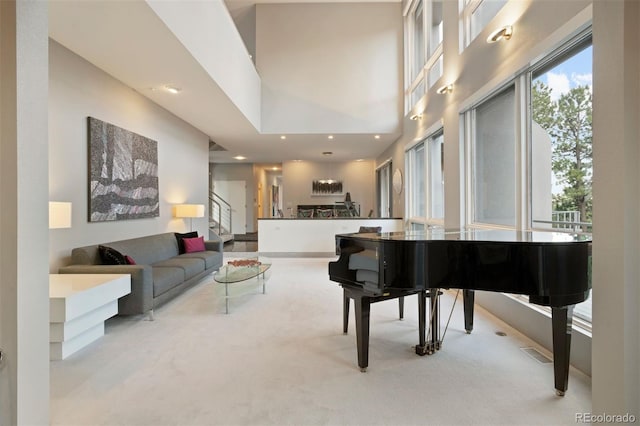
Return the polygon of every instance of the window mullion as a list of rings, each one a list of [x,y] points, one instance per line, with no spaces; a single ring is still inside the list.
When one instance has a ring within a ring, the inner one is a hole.
[[[529,228],[528,216],[529,206],[527,202],[527,173],[528,169],[526,165],[528,156],[527,153],[527,127],[526,123],[527,119],[526,94],[526,78],[521,75],[515,82],[515,135],[515,178],[515,225],[517,230],[525,230]]]
[[[425,183],[424,187],[425,186],[423,195],[425,198],[423,217],[426,221],[430,217],[431,207],[431,192],[430,187],[431,183],[430,174],[430,149],[431,137],[429,137],[423,142],[424,150],[423,159],[425,167],[423,172],[424,174],[423,178]]]

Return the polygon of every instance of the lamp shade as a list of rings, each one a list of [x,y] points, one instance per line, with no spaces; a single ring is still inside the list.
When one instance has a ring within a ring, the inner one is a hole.
[[[49,202],[49,229],[70,228],[71,226],[71,219],[72,203],[68,202]]]
[[[174,217],[179,218],[193,218],[204,217],[205,210],[205,206],[201,204],[180,204],[174,206]]]

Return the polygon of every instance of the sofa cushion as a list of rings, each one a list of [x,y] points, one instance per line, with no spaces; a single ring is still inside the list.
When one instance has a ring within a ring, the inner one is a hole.
[[[198,232],[196,231],[191,231],[193,232],[183,233],[175,233],[175,237],[178,245],[179,254],[184,254],[185,252],[184,241],[182,240],[189,238],[197,238],[198,236]]]
[[[185,249],[185,253],[189,253],[200,252],[205,251],[204,237],[198,237],[196,238],[187,238],[183,239]]]
[[[205,262],[203,259],[195,258],[186,258],[182,256],[177,257],[165,260],[152,264],[152,268],[159,267],[170,267],[181,268],[184,274],[183,279],[187,280],[204,271],[205,267]]]
[[[184,269],[177,267],[152,267],[153,285],[153,294],[154,298],[179,285],[184,281]]]
[[[114,248],[102,245],[99,245],[98,248],[99,255],[103,265],[123,265],[127,264],[127,262],[124,255]]]
[[[173,233],[165,233],[155,235],[136,238],[108,243],[108,245],[118,250],[122,253],[130,256],[135,259],[137,264],[152,264],[162,260],[171,258],[178,255],[178,245],[175,237]]]
[[[211,251],[201,251],[203,252],[188,253],[180,255],[179,258],[194,258],[201,259],[205,261],[205,266],[207,269],[216,267],[219,268],[222,263],[223,259],[223,255],[221,252]]]

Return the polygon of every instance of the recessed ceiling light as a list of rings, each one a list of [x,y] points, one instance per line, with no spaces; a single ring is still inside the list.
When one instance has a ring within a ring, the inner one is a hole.
[[[276,166],[275,166],[271,168],[273,169],[271,170],[276,171],[280,169]]]
[[[281,140],[285,140],[286,139],[286,135],[281,135],[280,138]]]
[[[359,162],[361,162],[365,160],[363,159],[357,159],[354,161]]]
[[[415,120],[413,121],[420,120],[422,118],[422,114],[412,114],[414,115],[410,116],[410,120]]]
[[[322,152],[322,155],[327,156],[329,156],[333,154],[332,152],[328,151],[324,152]]]
[[[509,40],[513,33],[513,27],[510,25],[506,25],[496,30],[489,35],[487,39],[487,43],[494,43],[503,40]]]
[[[379,135],[375,135],[374,138],[376,139],[380,139],[381,136]]]
[[[235,158],[233,159],[240,160],[244,160],[247,158],[243,156],[236,156],[232,158]]]
[[[181,89],[170,85],[165,85],[165,90],[173,94],[177,94],[181,92]]]
[[[328,139],[332,140],[333,138],[334,140],[334,136],[332,135],[328,135]]]

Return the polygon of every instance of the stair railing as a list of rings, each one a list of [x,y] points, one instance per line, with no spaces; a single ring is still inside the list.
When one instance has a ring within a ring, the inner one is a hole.
[[[210,213],[209,222],[214,222],[217,227],[217,231],[218,235],[221,235],[227,231],[231,234],[232,226],[232,212],[231,205],[225,200],[213,191],[210,191],[209,198],[210,207],[209,210]]]

